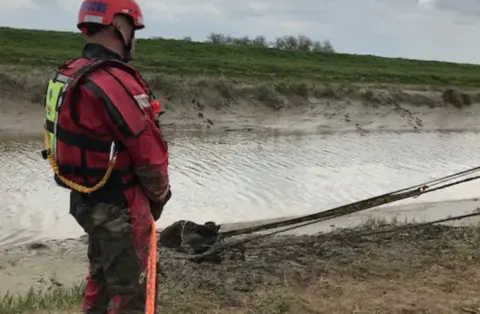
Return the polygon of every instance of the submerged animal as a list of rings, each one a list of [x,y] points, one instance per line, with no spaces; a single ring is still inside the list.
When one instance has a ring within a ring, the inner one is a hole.
[[[215,244],[219,241],[220,235],[219,230],[221,226],[209,221],[202,225],[186,220],[180,220],[167,227],[163,230],[160,233],[159,245],[170,248],[175,249],[176,251],[194,255],[203,253],[207,251]]]

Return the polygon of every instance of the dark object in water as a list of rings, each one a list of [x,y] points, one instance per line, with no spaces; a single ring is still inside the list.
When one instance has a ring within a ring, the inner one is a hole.
[[[162,246],[174,249],[178,252],[186,253],[192,255],[200,254],[207,251],[220,240],[220,234],[219,232],[220,226],[211,221],[209,221],[202,225],[186,220],[180,220],[162,230],[160,234],[159,245]]]

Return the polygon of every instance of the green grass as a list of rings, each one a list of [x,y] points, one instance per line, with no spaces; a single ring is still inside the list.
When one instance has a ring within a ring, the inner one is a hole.
[[[275,49],[227,46],[214,44],[162,39],[140,39],[137,46],[137,58],[134,64],[142,71],[151,73],[193,76],[199,75],[232,77],[265,80],[273,78],[282,78],[316,80],[331,82],[391,83],[470,86],[480,84],[480,66],[466,64],[387,58],[363,55],[342,54],[338,53],[332,54],[305,52],[292,52]],[[10,65],[41,68],[53,68],[67,59],[78,55],[83,44],[82,35],[65,32],[0,28],[0,65]]]
[[[25,295],[17,295],[7,294],[2,297],[0,295],[0,314],[4,314],[23,313],[27,311],[36,311],[56,309],[59,310],[69,310],[73,308],[80,307],[82,300],[82,296],[84,287],[83,283],[68,289],[60,288],[56,288],[46,291],[32,289]]]

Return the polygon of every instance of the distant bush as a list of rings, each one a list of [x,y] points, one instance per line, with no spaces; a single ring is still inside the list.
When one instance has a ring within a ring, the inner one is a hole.
[[[235,38],[231,36],[218,33],[212,33],[207,38],[207,42],[216,44],[236,46],[258,47],[267,48],[274,48],[289,51],[336,53],[330,41],[326,40],[322,42],[314,41],[308,37],[303,35],[278,37],[274,42],[269,42],[265,36],[258,36],[253,38],[247,37],[249,36]]]

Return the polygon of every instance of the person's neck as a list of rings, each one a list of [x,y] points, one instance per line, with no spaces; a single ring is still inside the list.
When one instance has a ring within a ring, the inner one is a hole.
[[[124,51],[123,47],[116,42],[111,40],[107,40],[98,38],[91,38],[87,40],[87,43],[97,44],[102,46],[115,53],[122,57],[124,57]]]

